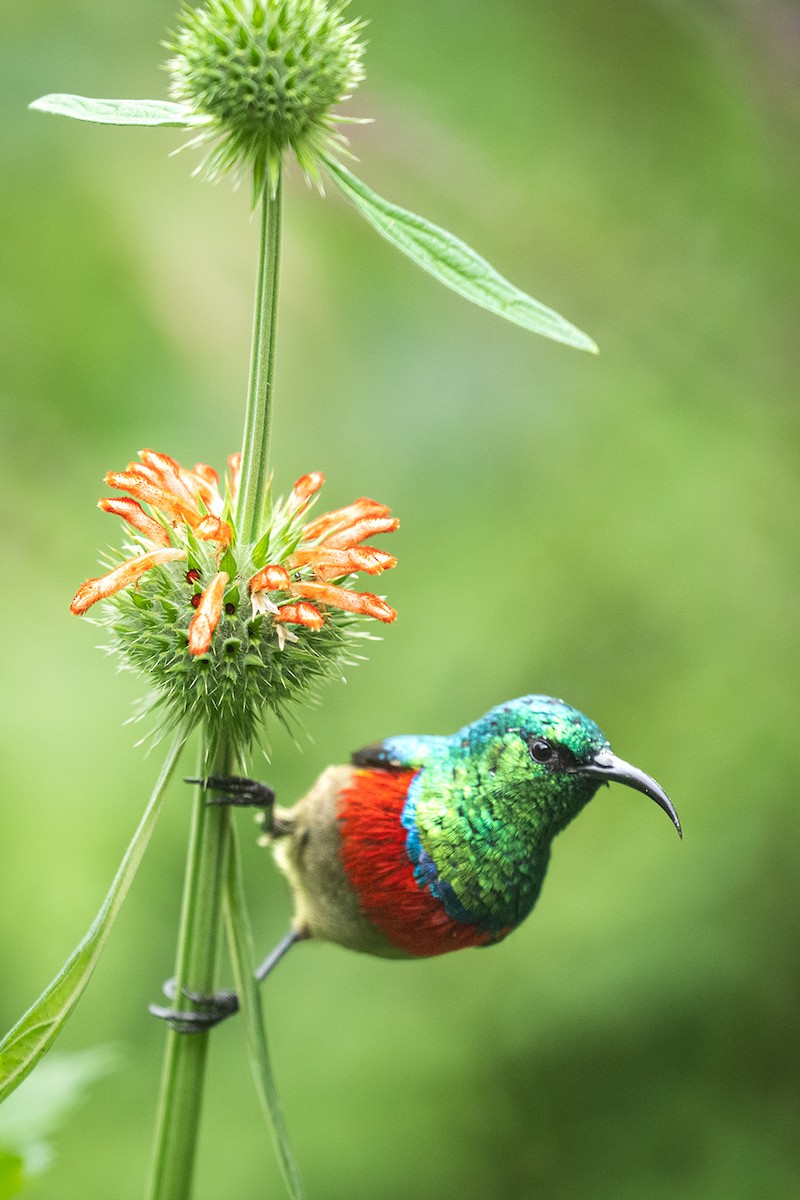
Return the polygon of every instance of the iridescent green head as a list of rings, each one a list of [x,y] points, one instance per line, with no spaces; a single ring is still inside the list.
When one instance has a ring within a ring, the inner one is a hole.
[[[621,782],[649,796],[667,813],[680,834],[681,828],[677,813],[666,795],[655,780],[612,753],[608,740],[595,723],[579,711],[559,699],[540,695],[529,695],[500,705],[456,735],[453,740],[471,755],[484,761],[492,775],[501,775],[506,786],[522,789],[531,797],[540,815],[547,821],[551,836],[561,830],[591,798],[601,782]]]
[[[547,762],[552,769],[559,754],[564,764],[589,761],[597,754],[609,748],[609,742],[596,724],[582,713],[559,699],[542,695],[528,695],[497,706],[469,727],[473,737],[490,739],[507,734],[518,734],[527,745],[533,765],[541,767]],[[554,758],[546,754],[543,746],[536,749],[537,743],[547,741],[553,752]]]

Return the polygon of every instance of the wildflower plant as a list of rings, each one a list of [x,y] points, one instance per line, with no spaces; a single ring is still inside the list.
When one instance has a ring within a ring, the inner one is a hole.
[[[274,504],[255,544],[239,540],[236,519],[240,455],[231,455],[224,494],[215,469],[201,462],[188,471],[169,456],[146,449],[122,472],[108,472],[105,483],[129,495],[100,499],[100,509],[123,518],[131,534],[123,561],[81,585],[69,608],[80,616],[102,601],[99,622],[107,628],[112,652],[151,683],[151,696],[141,715],[154,714],[157,728],[169,731],[187,724],[207,729],[212,741],[230,740],[237,759],[245,758],[268,712],[284,718],[316,685],[354,660],[358,616],[393,623],[397,613],[380,597],[348,586],[356,571],[376,576],[397,564],[394,555],[364,542],[375,535],[393,532],[400,525],[385,506],[367,497],[310,521],[307,515],[325,480],[318,471],[299,478],[288,497]]]
[[[87,984],[149,841],[170,776],[192,731],[201,733],[200,776],[222,776],[242,770],[270,717],[284,720],[325,682],[359,657],[368,622],[393,623],[397,613],[382,596],[361,587],[358,576],[377,578],[397,564],[389,550],[372,542],[395,531],[399,522],[382,502],[363,497],[340,509],[314,514],[324,476],[314,471],[297,480],[285,498],[274,498],[269,460],[284,174],[290,157],[313,182],[331,180],[379,233],[450,288],[510,321],[577,348],[594,351],[594,342],[569,322],[516,288],[454,235],[378,196],[340,160],[349,154],[340,127],[349,120],[336,107],[349,98],[363,76],[362,23],[346,16],[344,5],[317,0],[207,0],[203,6],[184,8],[168,41],[169,100],[106,100],[67,95],[46,95],[31,107],[87,121],[124,125],[171,125],[190,131],[188,146],[202,152],[197,170],[209,177],[250,178],[260,232],[250,373],[241,452],[230,455],[225,479],[204,462],[187,468],[163,452],[145,448],[124,470],[108,472],[100,509],[123,520],[125,543],[75,594],[70,609],[103,625],[109,647],[148,684],[142,710],[155,736],[172,739],[153,794],[98,916],[54,981],[0,1044],[0,1100],[17,1086],[52,1045]],[[175,994],[189,1011],[214,989],[223,915],[256,1086],[274,1134],[289,1193],[297,1198],[303,1191],[283,1127],[268,1058],[235,835],[227,807],[212,804],[201,786],[195,796],[175,965]],[[169,1027],[149,1194],[150,1200],[185,1200],[190,1197],[209,1033],[187,1035]]]

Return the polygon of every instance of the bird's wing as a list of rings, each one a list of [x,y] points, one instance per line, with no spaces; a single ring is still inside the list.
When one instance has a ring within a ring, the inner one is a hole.
[[[356,767],[379,768],[386,770],[402,771],[421,768],[428,759],[434,747],[445,739],[434,737],[409,735],[388,738],[362,748],[351,755],[351,764]]]

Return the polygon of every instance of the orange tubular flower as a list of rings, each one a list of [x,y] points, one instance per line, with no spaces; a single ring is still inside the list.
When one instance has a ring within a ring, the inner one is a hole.
[[[331,548],[337,548],[346,549],[354,546],[372,536],[382,533],[392,532],[398,528],[400,522],[394,518],[373,516],[364,518],[355,522],[326,538],[326,545]]]
[[[290,501],[297,511],[303,511],[313,497],[320,489],[324,482],[324,476],[319,472],[313,472],[303,476],[295,482]]]
[[[198,606],[189,626],[188,647],[191,654],[197,656],[205,654],[211,645],[213,635],[222,614],[224,593],[230,578],[226,572],[218,572],[206,589],[202,592]]]
[[[358,544],[372,536],[397,530],[399,522],[386,506],[363,496],[346,507],[324,514],[304,526],[299,543],[282,564],[269,563],[252,577],[249,584],[255,612],[271,611],[276,623],[300,624],[312,629],[321,629],[324,617],[317,604],[375,618],[387,623],[394,621],[397,614],[387,603],[371,593],[360,593],[341,586],[332,586],[330,582],[360,571],[377,575],[396,565],[397,558],[383,550]],[[322,474],[312,473],[301,477],[295,484],[288,504],[298,514],[303,512],[324,481]],[[269,596],[269,592],[285,592],[317,603],[284,603],[279,608]]]
[[[291,556],[290,562],[293,567],[311,565],[319,577],[324,580],[332,579],[361,570],[368,574],[379,574],[397,565],[397,559],[389,553],[373,547],[356,547],[346,550],[331,549],[326,546],[299,550]]]
[[[193,471],[186,470],[168,456],[148,449],[139,452],[140,463],[130,463],[125,472],[108,472],[104,481],[110,486],[129,493],[137,501],[143,502],[159,512],[174,527],[181,523],[188,525],[201,540],[214,540],[225,546],[233,539],[230,523],[219,519],[225,504],[219,491],[217,473],[207,464],[198,464]]]
[[[104,511],[120,516],[127,521],[149,541],[165,547],[170,545],[169,533],[163,525],[145,513],[138,501],[125,497],[117,498],[101,498],[98,502],[98,506]]]
[[[282,590],[286,591],[290,590],[290,577],[285,567],[277,564],[271,564],[266,566],[253,577],[250,582],[251,592]]]
[[[78,615],[85,613],[93,604],[114,594],[137,580],[142,574],[156,566],[188,557],[188,547],[182,534],[187,526],[198,540],[216,542],[220,553],[232,540],[231,524],[221,518],[225,505],[218,488],[219,476],[209,465],[199,464],[191,471],[186,470],[170,457],[149,449],[139,451],[140,462],[129,463],[125,472],[109,472],[105,477],[106,484],[129,493],[126,497],[103,497],[98,503],[102,510],[122,517],[154,549],[129,559],[102,577],[88,580],[79,590],[71,604],[71,611]],[[158,520],[142,507],[143,502],[163,520]],[[176,546],[173,541],[185,542]]]
[[[168,562],[187,558],[187,551],[176,548],[165,548],[150,552],[128,560],[102,577],[87,580],[77,592],[70,606],[70,611],[76,615],[81,615],[97,602],[110,596],[133,583],[143,574],[153,568]]]
[[[324,623],[324,618],[318,609],[313,604],[302,602],[294,604],[287,604],[280,607],[273,617],[277,623],[301,624],[312,630],[321,629]]]
[[[374,518],[383,518],[388,517],[390,512],[389,508],[368,498],[364,497],[357,500],[347,507],[329,512],[310,522],[305,531],[305,539],[310,540],[317,539],[335,530],[341,530],[352,527],[355,523],[367,517]]]
[[[237,452],[228,456],[229,480],[230,492],[233,499],[235,499],[238,493],[239,476],[241,469],[241,453]]]
[[[397,613],[384,601],[373,594],[356,592],[348,589],[320,583],[297,583],[292,586],[292,591],[296,594],[347,611],[375,618],[390,624],[396,619]]]
[[[230,524],[214,516],[206,516],[194,528],[195,535],[201,540],[217,541],[224,546],[232,541],[232,530]]]

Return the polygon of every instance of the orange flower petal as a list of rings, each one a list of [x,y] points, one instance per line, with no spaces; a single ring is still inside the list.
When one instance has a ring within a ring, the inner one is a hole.
[[[283,566],[276,564],[268,564],[252,577],[249,585],[251,592],[283,590],[287,591],[290,587],[290,578],[288,572]]]
[[[378,574],[397,565],[397,559],[385,551],[371,547],[356,547],[345,550],[330,549],[324,541],[319,547],[297,550],[289,560],[290,567],[312,566],[321,579],[327,580],[360,570],[368,574]]]
[[[155,484],[143,474],[131,470],[124,472],[108,472],[104,480],[107,485],[129,493],[137,499],[159,510],[170,520],[182,520],[193,527],[197,525],[202,518],[193,508],[188,508],[178,496]]]
[[[196,493],[190,482],[186,477],[188,475],[176,460],[165,454],[148,449],[139,450],[139,457],[143,464],[156,471],[165,490],[172,492],[185,504],[191,507],[196,507]]]
[[[334,548],[349,549],[368,538],[378,534],[392,532],[399,528],[399,519],[387,517],[367,517],[352,524],[347,528],[326,538],[324,543],[327,547]]]
[[[275,622],[301,624],[313,630],[319,630],[324,623],[324,618],[317,608],[313,604],[302,602],[295,604],[282,605],[274,617]]]
[[[362,593],[321,583],[296,583],[291,586],[294,593],[343,610],[375,618],[386,623],[392,623],[398,614],[382,599],[370,593]]]
[[[101,577],[87,580],[77,592],[70,606],[70,611],[77,616],[83,614],[95,603],[121,590],[132,583],[148,570],[167,562],[187,558],[186,552],[176,548],[162,548],[127,560],[111,571]]]
[[[165,478],[178,475],[181,469],[179,462],[162,452],[157,452],[149,448],[144,448],[138,452],[138,456],[142,463],[153,469],[160,475]]]
[[[200,477],[211,486],[218,489],[219,481],[219,475],[217,471],[208,464],[202,463],[196,463],[192,469],[192,473]]]
[[[102,510],[121,517],[129,523],[152,542],[165,547],[170,545],[169,535],[164,526],[144,512],[140,504],[135,500],[127,497],[109,498],[99,499],[98,505]]]
[[[293,506],[300,508],[305,507],[309,501],[320,489],[324,483],[324,475],[319,472],[313,472],[302,476],[294,483],[291,499]]]
[[[132,461],[127,464],[125,471],[140,478],[148,480],[153,484],[163,490],[163,480],[159,472],[143,463]]]
[[[202,593],[197,608],[189,626],[188,648],[191,654],[199,656],[205,653],[210,647],[213,635],[222,614],[224,592],[229,580],[229,575],[223,571],[214,576],[211,582]]]
[[[237,453],[229,455],[227,460],[229,469],[230,487],[231,497],[236,498],[238,491],[239,478],[241,467],[241,453]]]
[[[195,527],[196,536],[201,540],[214,540],[226,545],[232,541],[232,530],[229,523],[221,520],[215,516],[208,516],[201,519]]]
[[[316,540],[334,529],[341,530],[365,518],[380,517],[388,516],[390,509],[386,506],[365,496],[358,499],[348,506],[323,514],[307,525],[304,532],[304,541]]]
[[[209,464],[197,463],[191,471],[185,473],[189,478],[195,491],[211,514],[217,517],[221,516],[224,506],[224,501],[219,490],[219,475]]]

